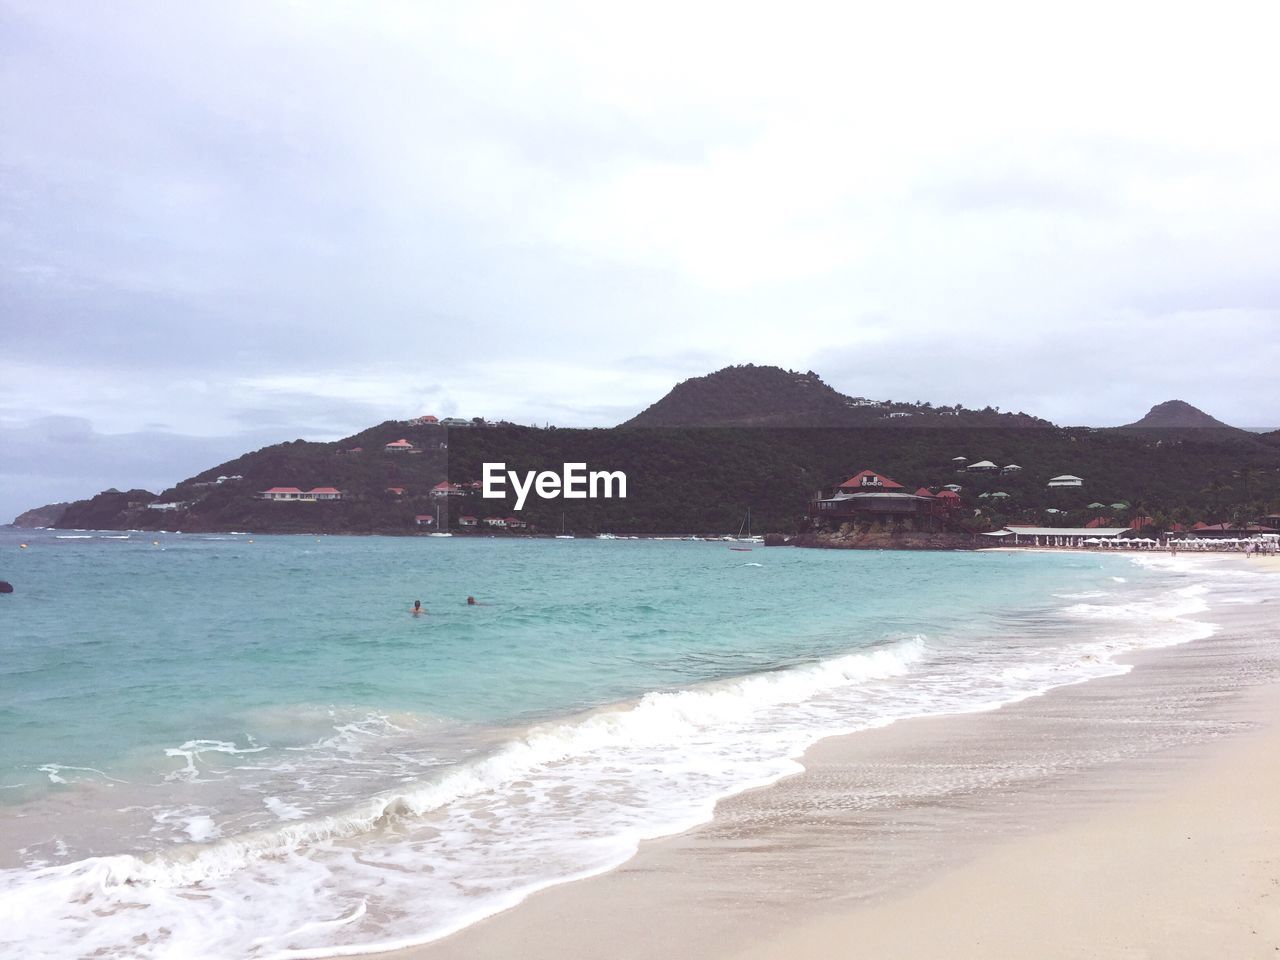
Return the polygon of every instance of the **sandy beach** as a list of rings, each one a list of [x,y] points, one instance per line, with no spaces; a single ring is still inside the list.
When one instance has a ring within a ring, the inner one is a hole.
[[[1070,686],[990,712],[904,721],[882,729],[822,741],[804,756],[804,773],[721,802],[712,823],[686,834],[645,844],[635,858],[609,874],[541,891],[519,906],[435,943],[390,955],[402,959],[684,956],[750,960],[854,955],[869,958],[948,957],[1257,958],[1280,955],[1280,693],[1277,582],[1260,582],[1257,603],[1213,611],[1219,628],[1213,638],[1134,656],[1129,674]],[[1280,574],[1280,560],[1224,560],[1261,573]]]

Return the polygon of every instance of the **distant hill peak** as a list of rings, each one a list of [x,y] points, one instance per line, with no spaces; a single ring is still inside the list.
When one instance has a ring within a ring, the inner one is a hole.
[[[1125,426],[1129,428],[1172,428],[1181,429],[1198,428],[1233,429],[1227,424],[1215,418],[1185,401],[1175,399],[1154,405],[1143,418]]]
[[[745,364],[727,367],[709,374],[681,381],[665,396],[622,425],[628,427],[700,427],[937,426],[1048,426],[1047,422],[1022,414],[1000,413],[998,409],[968,410],[960,406],[935,406],[930,403],[911,403],[846,396],[828,385],[813,370],[802,373],[768,365]]]

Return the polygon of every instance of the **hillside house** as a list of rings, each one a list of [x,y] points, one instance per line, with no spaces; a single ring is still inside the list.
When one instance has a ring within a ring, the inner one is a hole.
[[[1020,465],[1011,463],[1002,467],[1000,471],[1002,475],[1007,475],[1020,473],[1023,469]]]
[[[463,496],[464,490],[460,484],[442,481],[431,488],[430,495],[432,498],[439,499],[456,496]]]
[[[291,501],[301,499],[304,495],[303,491],[299,488],[295,487],[272,487],[257,494],[258,499],[278,501]]]
[[[470,421],[463,418],[453,417],[446,417],[439,421],[440,425],[447,427],[468,427],[472,425]]]
[[[1048,488],[1077,488],[1082,486],[1084,482],[1082,478],[1072,475],[1060,475],[1049,480],[1047,484]]]
[[[384,444],[384,451],[390,453],[406,453],[411,452],[415,449],[413,444],[404,438]]]
[[[999,469],[995,463],[989,460],[983,460],[970,464],[964,468],[966,471],[971,472],[988,473],[995,472]]]
[[[386,487],[385,492],[394,496],[399,497],[403,496],[405,493],[405,488],[401,487]]]
[[[333,501],[342,500],[343,494],[337,488],[329,487],[319,487],[306,491],[296,487],[275,487],[262,491],[257,494],[258,499],[274,501],[300,502]]]

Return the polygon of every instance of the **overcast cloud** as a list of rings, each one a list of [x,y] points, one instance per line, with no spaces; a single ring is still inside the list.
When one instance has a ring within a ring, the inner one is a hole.
[[[194,3],[33,2],[0,5],[0,518],[40,502],[140,484],[158,487],[269,439],[336,438],[383,419],[433,412],[585,426],[616,424],[683,378],[744,361],[816,370],[845,393],[1027,410],[1061,423],[1119,424],[1140,417],[1152,403],[1178,396],[1240,426],[1280,425],[1280,125],[1275,122],[1280,17],[1270,3],[1203,6],[1082,4],[1041,12],[1029,4],[852,5],[646,4]]]

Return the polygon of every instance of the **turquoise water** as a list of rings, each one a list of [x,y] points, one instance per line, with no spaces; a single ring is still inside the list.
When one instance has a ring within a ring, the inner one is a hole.
[[[855,552],[775,548],[738,552],[707,542],[134,535],[0,531],[1,574],[18,592],[0,598],[0,824],[4,829],[0,921],[61,910],[42,929],[49,956],[103,950],[119,956],[325,956],[341,949],[423,942],[514,903],[535,888],[616,866],[640,841],[705,821],[718,797],[784,776],[814,739],[915,715],[989,708],[1066,683],[1119,672],[1114,654],[1199,635],[1181,615],[1200,609],[1203,584],[1120,557],[1070,554]]]

